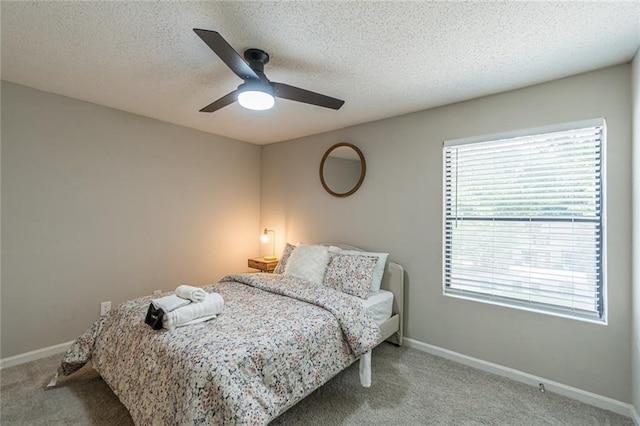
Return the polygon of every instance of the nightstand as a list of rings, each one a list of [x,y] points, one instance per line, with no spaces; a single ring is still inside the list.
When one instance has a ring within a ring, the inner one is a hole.
[[[260,257],[256,258],[248,258],[248,266],[252,268],[257,269],[263,272],[273,272],[277,265],[279,260],[278,259],[272,260],[265,260],[264,257]]]

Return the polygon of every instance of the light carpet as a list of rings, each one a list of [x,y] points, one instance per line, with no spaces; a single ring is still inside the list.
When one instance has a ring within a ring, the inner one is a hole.
[[[618,425],[633,426],[633,421],[627,417],[548,392],[542,393],[536,388],[412,349],[384,343],[373,351],[373,384],[371,388],[362,388],[359,383],[358,364],[354,364],[272,422],[273,425],[517,425],[580,425]],[[132,421],[127,411],[103,380],[88,366],[71,376],[60,378],[56,387],[44,389],[54,373],[62,356],[57,355],[0,371],[0,422],[3,426],[14,425],[133,425]]]

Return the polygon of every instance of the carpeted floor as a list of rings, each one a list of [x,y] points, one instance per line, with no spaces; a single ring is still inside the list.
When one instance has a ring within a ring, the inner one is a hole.
[[[634,422],[629,418],[551,393],[542,393],[536,388],[471,368],[409,348],[399,348],[385,342],[373,351],[373,387],[366,389],[359,385],[357,362],[275,420],[273,425],[516,425],[621,425],[632,426]],[[133,425],[128,412],[98,375],[88,366],[71,376],[59,379],[57,387],[44,389],[56,369],[61,356],[57,355],[0,371],[0,422],[3,426],[18,425]]]

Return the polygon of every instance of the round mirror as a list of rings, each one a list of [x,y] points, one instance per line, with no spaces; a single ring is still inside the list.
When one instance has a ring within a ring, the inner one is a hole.
[[[360,186],[364,180],[366,169],[366,165],[364,157],[361,151],[354,145],[347,143],[338,143],[329,148],[323,156],[320,166],[320,179],[323,186],[327,192],[336,197],[345,197],[354,193]]]

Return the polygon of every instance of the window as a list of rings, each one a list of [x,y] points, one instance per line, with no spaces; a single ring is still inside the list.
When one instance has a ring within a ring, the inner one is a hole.
[[[598,119],[496,136],[446,141],[443,148],[444,164],[444,293],[449,295],[576,318],[605,322],[603,187],[603,147],[605,140],[605,121]]]

